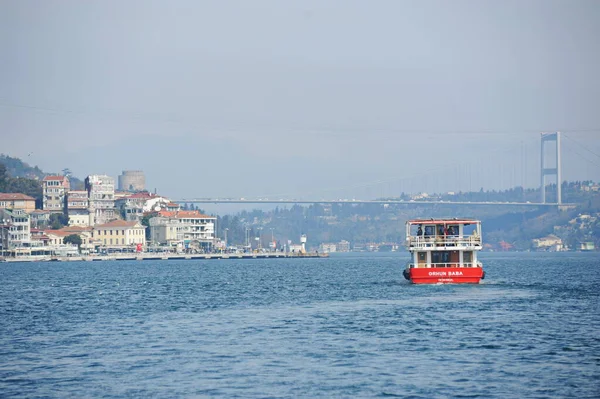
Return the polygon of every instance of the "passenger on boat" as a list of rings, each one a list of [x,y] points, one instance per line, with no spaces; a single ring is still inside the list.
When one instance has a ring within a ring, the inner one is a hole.
[[[425,227],[425,231],[424,235],[427,237],[431,236],[433,235],[432,226],[427,226]]]
[[[451,236],[454,240],[456,238],[455,235],[455,231],[453,226],[448,226],[447,229],[447,236],[449,240]],[[447,244],[450,246],[454,246],[454,242]]]
[[[422,236],[423,234],[422,225],[419,225],[417,231],[417,236]]]

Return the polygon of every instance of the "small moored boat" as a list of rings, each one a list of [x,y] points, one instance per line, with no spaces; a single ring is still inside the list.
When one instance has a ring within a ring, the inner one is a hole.
[[[481,221],[472,219],[414,219],[406,222],[406,245],[411,255],[411,259],[403,273],[405,278],[415,284],[473,283],[477,285],[485,276],[482,265],[477,258],[477,252],[482,249],[481,230]]]

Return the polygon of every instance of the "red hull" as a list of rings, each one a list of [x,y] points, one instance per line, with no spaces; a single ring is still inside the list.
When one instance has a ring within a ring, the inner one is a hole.
[[[415,284],[458,284],[462,283],[475,284],[479,283],[484,277],[484,272],[482,268],[478,267],[460,268],[455,267],[453,268],[413,268],[409,269],[409,280]]]

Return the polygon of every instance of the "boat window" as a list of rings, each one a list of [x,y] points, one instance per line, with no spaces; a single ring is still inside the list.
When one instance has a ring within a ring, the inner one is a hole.
[[[472,261],[472,252],[470,251],[465,251],[463,254],[463,261],[466,263],[471,263]]]
[[[436,252],[432,252],[432,263],[446,263],[450,262],[450,252],[448,251],[434,251]]]

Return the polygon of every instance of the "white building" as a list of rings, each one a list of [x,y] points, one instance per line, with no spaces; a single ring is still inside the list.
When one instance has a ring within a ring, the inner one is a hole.
[[[153,244],[176,246],[180,245],[186,248],[196,248],[209,249],[214,245],[215,235],[216,217],[201,214],[199,211],[159,211],[150,221],[150,239]]]
[[[141,220],[145,213],[154,211],[167,210],[168,205],[171,203],[169,199],[159,195],[146,192],[141,192],[123,197],[115,200],[115,206],[122,214],[125,220],[132,221]]]
[[[90,215],[89,206],[88,192],[84,190],[74,190],[67,193],[67,202],[68,222],[69,226],[90,226],[94,223],[92,215]]]
[[[15,254],[18,252],[29,252],[31,244],[30,215],[21,209],[11,211],[0,209],[0,234],[2,253],[6,255],[7,251]]]
[[[341,240],[336,246],[337,251],[340,252],[350,252],[350,244],[348,241],[344,240]]]
[[[115,185],[114,178],[106,175],[90,175],[85,180],[85,188],[88,194],[89,206],[90,212],[93,216],[93,224],[99,224],[106,223],[112,220],[116,219],[115,202]]]
[[[332,253],[337,252],[337,245],[334,243],[322,243],[319,247],[319,252],[326,253]]]

